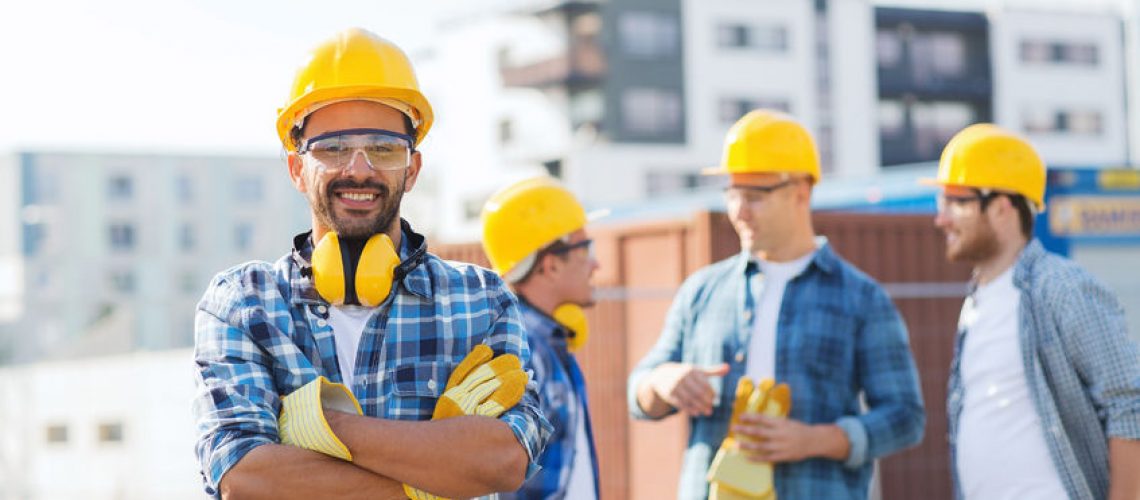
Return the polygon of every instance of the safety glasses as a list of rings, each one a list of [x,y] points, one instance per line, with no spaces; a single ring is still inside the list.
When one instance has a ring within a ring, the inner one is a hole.
[[[726,203],[730,209],[734,210],[738,208],[742,205],[746,205],[751,208],[755,208],[764,203],[772,193],[790,185],[796,181],[793,179],[789,179],[772,185],[764,186],[737,186],[726,188],[724,192]]]
[[[317,161],[318,168],[326,173],[338,173],[351,164],[358,152],[363,154],[366,164],[374,171],[389,171],[405,169],[410,165],[411,155],[414,151],[414,138],[408,135],[381,129],[348,129],[318,135],[305,142],[297,152],[301,155],[307,155]]]
[[[595,253],[592,239],[588,238],[577,242],[568,244],[559,242],[546,249],[548,253],[560,255],[564,255],[576,249],[586,247],[590,259],[595,259]]]

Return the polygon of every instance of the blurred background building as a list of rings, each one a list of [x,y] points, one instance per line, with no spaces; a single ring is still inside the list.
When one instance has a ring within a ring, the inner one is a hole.
[[[405,200],[404,215],[439,244],[477,240],[479,211],[492,192],[514,179],[545,172],[563,179],[590,207],[613,209],[608,225],[637,236],[599,253],[603,269],[627,269],[665,245],[682,271],[724,253],[726,243],[702,240],[712,251],[653,237],[655,224],[692,220],[693,214],[723,210],[720,189],[698,173],[718,161],[724,133],[735,120],[756,106],[788,110],[815,132],[825,171],[814,201],[819,210],[906,217],[915,233],[913,215],[934,215],[934,192],[914,184],[917,177],[932,176],[942,147],[956,131],[973,122],[992,121],[1024,134],[1036,145],[1050,168],[1048,204],[1036,231],[1051,249],[1078,260],[1119,294],[1135,337],[1140,338],[1140,172],[1135,169],[1140,133],[1140,0],[894,0],[486,0],[456,15],[440,14],[423,42],[410,47],[424,90],[436,109],[437,124],[423,145],[426,166],[417,187]],[[309,228],[307,204],[289,182],[282,157],[267,148],[262,154],[158,152],[110,152],[69,147],[65,136],[59,148],[24,148],[0,154],[0,498],[201,498],[188,405],[193,391],[191,353],[194,305],[213,274],[249,259],[275,260],[287,251],[291,236]],[[680,275],[637,284],[615,270],[606,280],[605,300],[624,303],[627,329],[609,335],[654,331]],[[897,301],[932,299],[960,303],[961,279],[941,275],[889,288]],[[625,374],[603,368],[601,351],[585,353],[592,400],[623,389]],[[629,464],[652,457],[634,426],[608,449]],[[911,302],[903,309],[914,336],[949,320]],[[874,231],[842,241],[861,252],[894,237],[882,223]],[[607,483],[620,497],[651,498],[665,490]],[[633,342],[608,353],[636,361],[648,346]],[[945,377],[937,368],[922,375],[934,391]],[[624,430],[623,407],[607,417]],[[934,363],[942,349],[936,339],[928,344]],[[696,225],[699,234],[727,234]],[[320,38],[344,26],[321,28]]]

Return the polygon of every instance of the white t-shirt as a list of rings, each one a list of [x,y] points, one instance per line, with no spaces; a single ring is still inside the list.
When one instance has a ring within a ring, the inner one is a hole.
[[[329,311],[329,323],[333,333],[340,372],[345,385],[351,390],[353,386],[356,358],[360,340],[367,323],[374,309],[360,306],[343,305],[331,307]]]
[[[575,452],[566,491],[565,499],[586,499],[595,498],[595,479],[585,425],[586,414],[579,395],[576,399],[579,408],[576,429]]]
[[[758,380],[765,378],[775,378],[776,330],[783,298],[787,283],[806,269],[816,252],[813,251],[795,260],[786,262],[770,262],[762,260],[758,261],[761,273],[752,283],[752,292],[756,298],[756,317],[753,321],[753,330],[750,337],[745,376]]]
[[[1050,458],[1043,429],[1031,399],[1022,361],[1018,317],[1020,294],[1013,284],[1011,268],[991,282],[979,287],[964,303],[958,327],[966,332],[961,355],[960,372],[964,393],[957,448],[957,463],[962,491],[966,499],[1043,499],[1068,498],[1061,479]]]

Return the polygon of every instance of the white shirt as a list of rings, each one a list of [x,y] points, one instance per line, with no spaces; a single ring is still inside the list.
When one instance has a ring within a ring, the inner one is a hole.
[[[586,499],[595,498],[595,480],[585,426],[586,414],[579,395],[575,402],[579,407],[576,429],[575,452],[566,490],[565,499]]]
[[[962,349],[960,365],[964,396],[957,447],[957,468],[963,493],[966,499],[1056,499],[1068,497],[1050,457],[1042,425],[1031,400],[1022,362],[1018,317],[1020,294],[1012,282],[1012,267],[993,281],[980,287],[965,301],[958,326],[966,332]]]
[[[360,340],[369,319],[375,309],[358,306],[345,305],[341,306],[334,306],[329,309],[329,323],[333,333],[339,367],[344,384],[351,390],[353,386],[355,365]]]
[[[761,273],[752,283],[754,297],[757,298],[753,328],[750,338],[745,375],[755,380],[766,378],[775,379],[775,360],[777,325],[787,283],[805,270],[814,256],[815,250],[795,260],[780,263],[758,260]]]

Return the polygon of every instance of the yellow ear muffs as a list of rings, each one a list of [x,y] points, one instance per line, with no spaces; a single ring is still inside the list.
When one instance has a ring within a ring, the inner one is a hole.
[[[559,305],[553,312],[553,318],[560,324],[570,330],[572,334],[567,340],[568,349],[573,352],[580,350],[584,345],[589,335],[589,327],[584,310],[578,305],[570,303]]]
[[[311,261],[314,286],[320,296],[331,304],[340,305],[344,303],[345,295],[345,275],[338,234],[329,231],[316,245],[312,253]]]
[[[355,275],[355,286],[357,295],[362,305],[370,307],[374,307],[382,303],[388,296],[392,288],[395,271],[401,261],[388,234],[381,233],[370,237],[363,247]]]
[[[314,286],[322,298],[334,305],[350,304],[374,307],[382,303],[388,296],[392,288],[395,270],[401,261],[388,234],[378,233],[367,239],[341,238],[335,233],[329,231],[315,247],[311,259]]]

